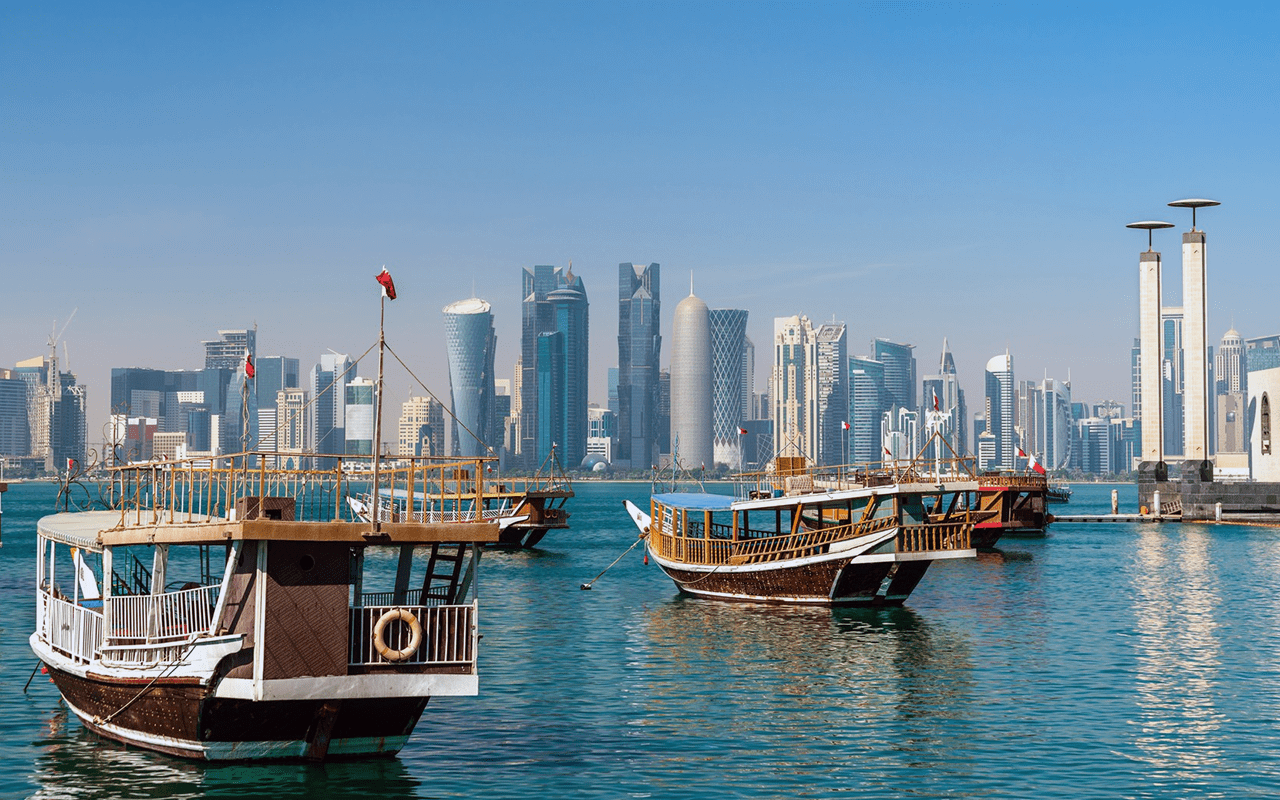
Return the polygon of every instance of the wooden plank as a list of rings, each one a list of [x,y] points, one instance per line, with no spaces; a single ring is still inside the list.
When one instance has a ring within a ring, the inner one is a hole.
[[[465,542],[488,543],[499,541],[499,529],[496,522],[444,523],[382,523],[381,537],[370,539],[365,536],[371,529],[366,522],[306,522],[258,519],[233,522],[222,521],[206,523],[141,526],[101,531],[97,537],[103,546],[134,545],[160,543],[172,544],[225,543],[231,540],[336,541],[363,544],[408,544],[442,542]]]

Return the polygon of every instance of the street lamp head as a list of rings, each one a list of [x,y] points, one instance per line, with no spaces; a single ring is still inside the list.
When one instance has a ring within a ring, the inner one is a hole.
[[[1167,203],[1170,207],[1187,208],[1192,208],[1193,220],[1192,230],[1196,231],[1196,211],[1198,208],[1211,207],[1220,205],[1220,201],[1200,198],[1188,198]]]
[[[1149,235],[1149,252],[1152,248],[1152,230],[1170,228],[1174,227],[1173,223],[1149,220],[1145,221],[1132,222],[1126,225],[1127,228],[1147,230]]]

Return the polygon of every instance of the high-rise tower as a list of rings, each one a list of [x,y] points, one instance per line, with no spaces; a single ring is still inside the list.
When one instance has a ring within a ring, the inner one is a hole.
[[[673,317],[671,371],[671,438],[674,455],[685,468],[697,469],[714,463],[712,424],[712,339],[710,315],[707,305],[692,293],[676,306]]]
[[[1140,255],[1139,272],[1139,320],[1138,359],[1140,371],[1141,395],[1140,409],[1142,426],[1141,470],[1150,472],[1157,480],[1163,480],[1168,476],[1164,458],[1163,382],[1162,323],[1161,315],[1162,297],[1162,271],[1161,254],[1152,248],[1152,232],[1156,230],[1172,227],[1171,223],[1160,221],[1142,221],[1128,224],[1128,228],[1148,230],[1149,244],[1148,250]]]
[[[494,365],[496,338],[490,304],[478,297],[454,302],[443,309],[449,367],[452,411],[453,411],[451,455],[466,458],[480,457],[494,454],[501,442],[496,433],[494,390]]]
[[[986,432],[992,436],[994,449],[986,462],[978,465],[984,469],[1015,469],[1016,444],[1014,434],[1014,385],[1013,362],[1011,355],[1007,352],[989,360],[986,366]]]
[[[522,271],[522,320],[520,400],[520,451],[526,469],[535,469],[546,459],[553,445],[563,465],[577,467],[586,455],[588,360],[588,302],[583,280],[570,269],[541,265]],[[561,336],[543,340],[544,336],[555,333]]]
[[[619,305],[618,446],[615,462],[618,466],[646,469],[658,464],[659,360],[661,346],[660,323],[660,266],[655,262],[646,267],[623,262],[619,267]]]
[[[711,340],[713,455],[715,462],[727,464],[733,469],[742,469],[742,445],[739,431],[743,422],[749,419],[750,391],[747,372],[749,368],[746,351],[747,340],[746,331],[748,311],[740,309],[711,309],[710,314]]]

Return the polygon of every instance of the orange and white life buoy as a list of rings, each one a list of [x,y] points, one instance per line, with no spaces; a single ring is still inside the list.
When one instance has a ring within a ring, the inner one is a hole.
[[[384,613],[375,624],[373,631],[373,643],[379,655],[388,661],[397,662],[403,661],[411,657],[418,649],[422,641],[423,633],[421,625],[417,618],[410,610],[402,608],[393,608]],[[400,621],[406,623],[410,629],[410,640],[404,647],[397,650],[390,647],[386,642],[384,634],[387,626],[394,621]]]

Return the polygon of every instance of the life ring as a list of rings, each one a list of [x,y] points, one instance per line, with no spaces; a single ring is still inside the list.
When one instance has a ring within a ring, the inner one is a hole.
[[[422,641],[422,627],[416,616],[409,610],[402,608],[393,608],[384,613],[375,624],[373,632],[373,643],[379,655],[388,661],[397,662],[403,661],[411,657],[419,648]],[[397,651],[386,644],[384,636],[386,627],[392,622],[398,620],[404,622],[410,627],[410,639],[407,645]]]

